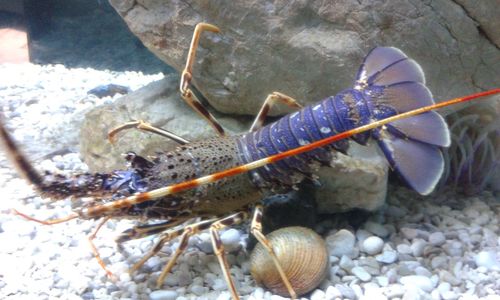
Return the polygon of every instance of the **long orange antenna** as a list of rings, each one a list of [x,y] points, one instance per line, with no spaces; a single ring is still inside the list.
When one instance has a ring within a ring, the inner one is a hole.
[[[239,166],[216,173],[170,186],[165,187],[142,193],[120,200],[107,203],[94,207],[85,208],[80,211],[80,214],[89,217],[105,215],[107,212],[137,204],[147,201],[194,188],[206,184],[228,177],[244,173],[274,162],[324,146],[334,142],[384,125],[388,123],[420,114],[448,106],[469,101],[475,99],[500,93],[500,88],[490,90],[449,100],[435,104],[423,107],[390,117],[362,126],[341,133],[315,142],[261,159]]]

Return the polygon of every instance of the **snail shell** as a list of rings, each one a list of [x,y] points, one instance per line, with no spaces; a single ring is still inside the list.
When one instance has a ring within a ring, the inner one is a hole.
[[[329,265],[329,255],[325,242],[320,236],[310,229],[302,227],[286,227],[275,231],[266,236],[270,242],[275,253],[282,267],[297,295],[302,295],[312,290],[318,286],[326,276]],[[255,247],[250,256],[250,272],[258,284],[262,284],[273,293],[283,296],[290,296],[280,277],[278,272],[269,254],[263,246],[259,243]]]

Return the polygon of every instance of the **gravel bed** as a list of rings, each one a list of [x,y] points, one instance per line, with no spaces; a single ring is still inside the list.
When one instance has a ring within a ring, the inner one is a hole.
[[[371,216],[357,229],[339,225],[333,218],[322,221],[316,229],[323,233],[329,248],[331,265],[328,277],[307,299],[476,299],[500,300],[500,198],[487,191],[475,197],[458,196],[450,192],[424,198],[404,188],[392,187],[385,207]],[[155,236],[128,242],[118,249],[113,238],[134,223],[126,220],[112,220],[103,227],[94,241],[102,257],[117,278],[112,282],[95,261],[86,238],[97,225],[96,221],[75,220],[52,226],[45,226],[26,221],[10,213],[12,207],[37,218],[44,219],[64,216],[71,211],[71,200],[53,202],[40,198],[12,169],[0,152],[0,267],[0,299],[231,299],[216,259],[212,252],[208,232],[192,237],[188,251],[182,256],[160,290],[155,289],[155,282],[168,258],[178,245],[175,241],[165,246],[159,255],[152,258],[137,272],[131,275],[127,271],[155,243]],[[78,129],[84,113],[91,107],[117,98],[99,98],[87,95],[87,91],[101,84],[112,83],[125,85],[134,90],[153,80],[161,79],[161,74],[148,76],[133,72],[121,73],[88,69],[67,69],[62,66],[0,65],[0,104],[8,127],[38,168],[65,173],[80,172],[87,170],[78,155]],[[255,285],[249,274],[248,254],[243,251],[248,235],[245,230],[230,228],[221,235],[231,251],[228,257],[239,293],[246,299],[283,299]]]

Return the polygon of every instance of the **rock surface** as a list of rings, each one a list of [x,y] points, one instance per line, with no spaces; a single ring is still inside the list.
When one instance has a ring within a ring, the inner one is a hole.
[[[396,46],[421,64],[427,76],[428,85],[438,100],[498,86],[500,82],[500,29],[498,18],[500,9],[495,0],[479,1],[466,0],[420,1],[402,0],[380,1],[225,1],[171,1],[153,0],[149,1],[109,0],[130,28],[153,53],[179,71],[183,68],[194,27],[198,22],[210,22],[221,28],[221,34],[206,33],[202,36],[194,72],[194,83],[218,111],[242,114],[255,114],[268,93],[275,91],[281,91],[306,104],[317,101],[351,86],[358,67],[366,52],[375,46]]]
[[[108,171],[125,168],[125,162],[121,154],[131,151],[144,156],[153,155],[158,151],[174,148],[176,143],[160,136],[142,132],[135,129],[126,130],[118,134],[115,144],[110,144],[107,140],[107,132],[114,127],[133,120],[144,120],[154,125],[168,130],[188,140],[202,139],[214,135],[213,129],[180,99],[177,88],[179,79],[174,75],[169,75],[164,78],[128,95],[118,99],[112,103],[99,106],[88,112],[82,125],[80,140],[80,149],[82,157],[92,171]],[[316,193],[316,197],[319,213],[330,213],[349,210],[355,208],[362,208],[368,210],[374,210],[380,207],[385,202],[388,168],[386,161],[371,147],[363,147],[351,142],[350,156],[339,154],[332,161],[333,168],[323,167],[318,171],[320,186]],[[231,132],[245,132],[249,127],[249,119],[242,122],[242,118],[218,117],[223,126]]]

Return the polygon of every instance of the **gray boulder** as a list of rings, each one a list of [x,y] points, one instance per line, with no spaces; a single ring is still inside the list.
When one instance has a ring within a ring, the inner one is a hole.
[[[365,54],[375,46],[393,46],[401,49],[421,64],[427,76],[427,81],[437,100],[444,99],[498,86],[500,82],[500,7],[495,0],[476,1],[470,0],[411,1],[407,0],[373,1],[242,1],[151,0],[147,1],[109,0],[123,18],[133,33],[137,35],[147,47],[161,59],[179,71],[183,68],[194,27],[198,22],[209,22],[221,28],[221,34],[205,33],[202,38],[194,72],[194,82],[213,107],[222,112],[254,115],[269,92],[280,91],[308,104],[319,100],[351,86],[358,67]]]
[[[124,168],[125,162],[121,154],[131,151],[144,156],[153,155],[157,152],[174,148],[177,143],[164,137],[133,129],[125,130],[118,134],[115,144],[111,144],[107,139],[108,132],[117,126],[133,120],[143,120],[157,127],[163,128],[190,141],[215,135],[214,131],[207,122],[182,101],[178,91],[179,78],[175,75],[168,75],[163,79],[150,84],[109,104],[98,106],[87,113],[81,129],[80,149],[82,157],[91,170],[105,172]],[[229,132],[241,132],[248,128],[250,123],[244,118],[235,119],[226,117],[222,117],[218,119]]]
[[[111,145],[106,139],[109,130],[128,121],[142,119],[154,125],[168,130],[189,140],[201,139],[214,135],[214,130],[186,104],[181,99],[178,92],[178,76],[170,75],[161,80],[153,83],[117,100],[113,103],[96,107],[87,113],[81,130],[80,147],[82,157],[92,171],[108,172],[114,170],[125,168],[125,162],[121,154],[132,151],[144,156],[153,155],[158,151],[166,150],[175,147],[176,143],[160,136],[142,132],[134,129],[127,130],[119,134],[115,144]],[[360,146],[352,143],[349,156],[340,154],[335,155],[331,163],[333,167],[321,167],[318,174],[321,185],[316,194],[319,212],[323,213],[343,211],[355,208],[363,208],[369,210],[374,210],[381,206],[385,201],[388,167],[385,158],[381,157],[375,149]],[[251,119],[242,117],[234,118],[218,116],[223,126],[233,134],[248,130]]]

